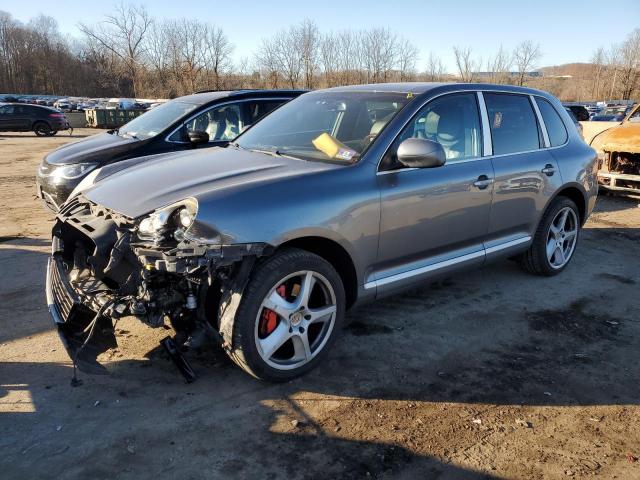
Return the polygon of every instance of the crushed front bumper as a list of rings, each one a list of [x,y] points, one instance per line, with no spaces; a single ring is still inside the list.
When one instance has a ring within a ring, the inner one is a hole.
[[[182,343],[194,332],[202,330],[218,341],[222,338],[230,343],[232,319],[236,307],[227,306],[245,286],[254,259],[271,251],[271,247],[264,243],[221,245],[212,245],[185,239],[172,246],[157,246],[137,240],[131,241],[132,232],[127,220],[99,206],[74,198],[63,206],[53,227],[52,252],[48,262],[46,285],[46,297],[49,311],[68,354],[81,371],[88,373],[105,373],[106,369],[98,363],[97,356],[109,349],[117,346],[113,322],[124,316],[133,316],[151,327],[162,328],[168,320]],[[224,313],[219,315],[219,305],[224,305]]]
[[[614,191],[630,193],[640,195],[640,175],[634,175],[609,172],[598,172],[598,183],[602,188]]]
[[[97,360],[97,356],[108,349],[117,347],[117,343],[112,329],[111,320],[105,317],[98,318],[96,328],[90,343],[84,344],[89,334],[86,330],[89,325],[97,314],[82,303],[81,299],[69,281],[65,270],[59,258],[54,253],[48,260],[46,276],[46,299],[49,312],[56,327],[60,338],[69,356],[76,364],[79,370],[92,374],[103,374],[108,372]]]

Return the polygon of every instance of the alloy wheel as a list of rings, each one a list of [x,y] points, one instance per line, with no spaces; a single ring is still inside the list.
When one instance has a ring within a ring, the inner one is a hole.
[[[578,232],[578,222],[576,213],[571,207],[563,207],[556,215],[551,223],[547,237],[546,250],[547,259],[551,267],[555,269],[560,269],[567,264],[573,254],[576,244]]]
[[[286,276],[275,284],[263,300],[258,311],[255,322],[255,343],[262,360],[272,367],[281,370],[289,370],[303,366],[320,353],[329,339],[335,323],[337,311],[336,298],[332,285],[324,276],[317,272],[305,270],[296,272]]]

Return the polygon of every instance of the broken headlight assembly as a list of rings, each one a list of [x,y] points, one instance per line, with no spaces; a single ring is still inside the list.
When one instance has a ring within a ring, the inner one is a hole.
[[[184,235],[194,222],[197,212],[198,206],[197,202],[194,198],[190,198],[156,210],[152,213],[141,220],[138,225],[137,231],[138,237],[142,240],[151,240],[157,244],[165,240],[173,239],[179,242],[184,239]]]

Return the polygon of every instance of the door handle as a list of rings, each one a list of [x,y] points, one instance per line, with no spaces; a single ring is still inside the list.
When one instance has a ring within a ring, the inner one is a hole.
[[[547,164],[541,171],[546,175],[549,176],[553,176],[556,170],[551,164]]]
[[[487,188],[487,187],[493,183],[493,179],[488,177],[487,175],[482,175],[478,177],[478,178],[473,184],[473,185],[482,190]]]

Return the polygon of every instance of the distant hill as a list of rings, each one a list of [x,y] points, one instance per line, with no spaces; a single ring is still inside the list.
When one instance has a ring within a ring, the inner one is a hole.
[[[593,63],[569,63],[567,64],[544,67],[538,69],[542,74],[544,76],[561,76],[570,75],[574,77],[582,77],[590,75],[595,66]]]

